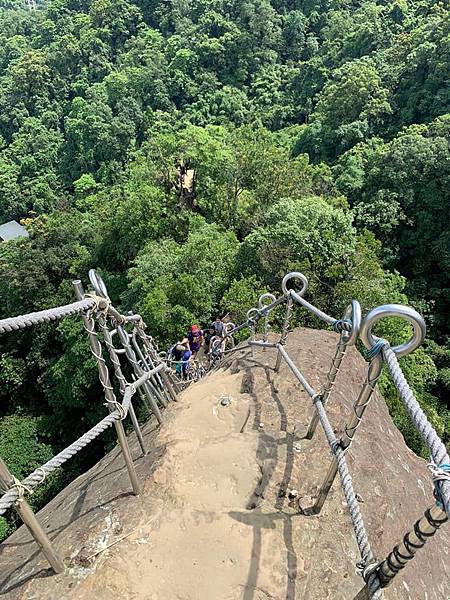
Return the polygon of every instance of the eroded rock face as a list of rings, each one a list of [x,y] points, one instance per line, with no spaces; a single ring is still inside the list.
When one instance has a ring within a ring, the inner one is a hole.
[[[362,586],[354,567],[359,558],[345,502],[337,480],[320,516],[306,517],[298,514],[298,501],[305,503],[315,495],[331,458],[320,427],[312,441],[298,439],[312,412],[309,399],[284,366],[278,376],[272,370],[275,360],[273,351],[240,352],[230,359],[229,368],[221,369],[188,389],[165,413],[165,423],[158,432],[148,425],[145,436],[153,448],[148,456],[136,458],[139,475],[146,485],[139,499],[129,494],[130,487],[120,454],[115,450],[88,473],[77,479],[38,515],[71,567],[64,575],[49,576],[46,563],[22,528],[2,545],[1,568],[2,589],[8,598],[36,599],[231,600],[333,600],[354,598]],[[432,488],[425,463],[408,450],[390,418],[383,400],[376,393],[347,458],[375,554],[383,558],[432,500]],[[386,592],[386,599],[445,600],[450,596],[449,528],[444,526]],[[327,332],[301,329],[291,334],[286,347],[313,387],[319,390],[334,351],[337,336]],[[364,377],[365,363],[355,349],[349,350],[328,406],[336,433],[342,430]],[[131,435],[134,457],[139,454]]]

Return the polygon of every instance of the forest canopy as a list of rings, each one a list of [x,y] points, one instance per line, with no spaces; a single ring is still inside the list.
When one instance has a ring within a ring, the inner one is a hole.
[[[141,312],[161,348],[167,349],[195,321],[205,326],[220,311],[241,319],[263,291],[279,291],[282,276],[289,270],[303,271],[310,280],[309,299],[337,317],[354,296],[366,311],[384,302],[410,303],[426,317],[430,339],[423,348],[401,362],[430,420],[447,443],[450,438],[450,304],[450,14],[447,3],[430,0],[111,0],[47,0],[30,11],[26,0],[0,0],[0,224],[13,219],[25,225],[31,237],[0,243],[0,318],[73,301],[72,279],[86,276],[88,268],[100,268],[115,303]],[[101,392],[79,320],[71,319],[0,338],[0,453],[18,478],[24,476],[102,416]],[[33,501],[35,508],[109,447],[113,438],[106,436],[49,481]],[[387,379],[381,385],[395,421],[415,453],[427,455]],[[409,334],[403,325],[393,320],[381,331],[393,342]],[[0,537],[15,525],[0,519]],[[189,186],[180,182],[180,168],[189,171]],[[308,318],[302,324],[320,326]]]

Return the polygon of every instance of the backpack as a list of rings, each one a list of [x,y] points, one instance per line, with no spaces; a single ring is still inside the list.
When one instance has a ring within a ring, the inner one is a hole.
[[[182,360],[181,359],[183,355],[186,350],[185,346],[181,344],[176,344],[172,349],[172,355],[176,361]]]

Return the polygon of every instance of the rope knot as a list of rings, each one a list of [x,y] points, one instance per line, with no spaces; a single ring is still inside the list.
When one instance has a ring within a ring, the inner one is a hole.
[[[311,401],[315,404],[319,401],[322,401],[322,392],[321,394],[320,392],[315,394],[311,397]]]
[[[103,313],[106,315],[111,304],[110,299],[99,296],[94,293],[86,293],[84,298],[90,298],[95,302],[95,306],[90,309],[89,308],[89,312],[98,312]]]
[[[20,480],[13,476],[13,480],[14,482],[12,486],[11,485],[11,489],[16,489],[18,494],[18,498],[17,498],[16,502],[20,503],[21,502],[25,499],[25,492],[32,494],[33,490],[21,482]]]
[[[142,318],[139,314],[140,318],[138,322],[137,320],[134,324],[134,328],[139,335],[141,331],[143,335],[147,335],[144,333],[147,328],[146,324]],[[151,336],[147,336],[150,342],[153,343],[153,339]]]
[[[439,482],[444,481],[450,481],[450,463],[444,463],[437,465],[433,462],[431,462],[427,465],[432,475],[432,479],[434,483],[434,496],[436,501],[436,505],[443,510],[443,499],[439,485]]]
[[[380,354],[380,353],[383,349],[384,348],[389,346],[389,342],[386,340],[380,337],[370,349],[366,350],[364,350],[364,354],[367,359],[371,360]]]
[[[114,410],[117,411],[118,415],[118,420],[122,421],[126,418],[127,414],[127,410],[125,409],[123,405],[116,400],[112,401],[109,401],[103,404],[108,407],[112,405],[114,405]]]
[[[43,483],[46,478],[47,473],[46,472],[42,467],[38,467],[35,471],[35,474],[38,474],[38,472],[41,476],[41,478],[38,483],[39,484]]]
[[[335,439],[331,441],[330,446],[331,450],[333,455],[336,455],[338,449],[342,449],[341,443],[339,439]]]
[[[261,318],[261,315],[259,314],[255,314],[254,316],[248,317],[247,321],[248,327],[249,327],[253,328],[257,326],[260,318]]]

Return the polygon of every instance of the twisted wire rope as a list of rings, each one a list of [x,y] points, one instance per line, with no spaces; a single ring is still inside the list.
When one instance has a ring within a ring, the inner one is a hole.
[[[404,375],[394,351],[385,343],[382,352],[385,361],[401,399],[412,421],[428,448],[434,464],[438,467],[441,465],[450,463],[450,459],[446,447],[429,421],[416,398]],[[436,485],[446,514],[450,517],[450,480],[443,478],[436,481]]]
[[[23,488],[32,490],[40,484],[46,476],[63,464],[107,429],[116,421],[122,419],[121,411],[117,410],[112,412],[103,419],[77,440],[43,465],[35,470],[23,480],[19,483]],[[8,508],[12,506],[19,498],[20,492],[17,485],[8,490],[0,499],[0,515],[4,514]]]
[[[119,387],[122,394],[123,394],[128,383],[122,371],[122,368],[114,345],[112,339],[111,334],[107,326],[106,316],[104,312],[98,312],[97,319],[98,323],[103,335],[103,339],[107,348],[111,362],[113,366],[115,375],[119,383]]]
[[[364,568],[374,562],[374,558],[363,519],[354,490],[351,476],[346,461],[345,452],[340,446],[339,441],[335,435],[324,406],[319,395],[317,395],[314,401],[321,423],[332,452],[336,458],[338,470],[340,475],[341,485],[348,507],[357,543],[362,560]],[[373,573],[368,576],[368,582],[369,595],[372,600],[382,600],[384,596],[377,575]]]
[[[68,316],[81,313],[96,306],[96,300],[93,298],[85,298],[85,299],[66,305],[51,308],[40,311],[8,318],[0,320],[0,334],[22,329],[34,325],[58,320]]]

